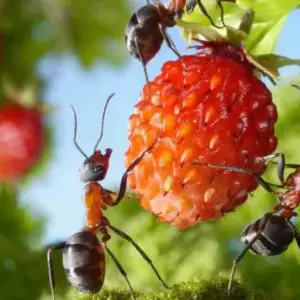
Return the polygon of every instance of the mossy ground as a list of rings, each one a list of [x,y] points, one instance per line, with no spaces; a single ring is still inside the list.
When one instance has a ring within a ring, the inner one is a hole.
[[[139,300],[212,300],[229,300],[227,299],[236,300],[275,300],[275,298],[270,295],[265,294],[264,292],[251,290],[250,288],[235,282],[231,294],[227,296],[227,288],[228,280],[222,277],[218,277],[213,280],[202,280],[198,279],[174,285],[170,290],[162,290],[141,294],[137,293],[135,297]],[[132,300],[129,292],[125,290],[104,288],[98,295],[79,295],[71,299],[86,300]]]

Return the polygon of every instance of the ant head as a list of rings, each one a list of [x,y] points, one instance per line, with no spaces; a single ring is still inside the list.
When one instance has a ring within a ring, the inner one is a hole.
[[[79,176],[81,181],[83,182],[100,181],[104,179],[106,175],[109,165],[109,160],[112,153],[112,149],[108,148],[103,155],[100,150],[97,150],[99,144],[103,136],[104,128],[104,123],[105,115],[108,104],[110,100],[114,94],[113,94],[108,97],[105,104],[102,116],[102,122],[100,135],[98,139],[94,148],[94,152],[92,156],[88,157],[78,144],[76,140],[77,134],[77,118],[76,113],[73,107],[71,107],[73,113],[74,121],[74,139],[73,137],[74,144],[77,150],[86,158],[82,166],[79,170]]]
[[[166,27],[174,27],[176,24],[175,13],[171,10],[165,7],[159,0],[155,0],[156,8],[160,16],[161,20]]]
[[[112,151],[112,149],[108,148],[103,156],[100,150],[95,151],[93,155],[85,160],[82,167],[79,170],[79,176],[81,181],[83,182],[100,181],[104,179],[106,175],[109,165],[109,161]]]
[[[184,8],[186,0],[168,0],[167,7],[168,10],[170,14],[173,13],[174,18],[178,20],[182,18]]]

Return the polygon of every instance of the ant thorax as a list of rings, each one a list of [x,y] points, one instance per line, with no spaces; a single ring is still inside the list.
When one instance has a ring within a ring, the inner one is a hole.
[[[89,182],[84,188],[84,202],[86,209],[86,226],[90,228],[96,228],[99,224],[100,226],[102,221],[103,215],[103,211],[108,207],[106,206],[112,205],[113,201],[112,195],[108,192],[97,182]]]
[[[297,168],[294,172],[289,175],[286,181],[286,186],[291,187],[293,187],[296,191],[300,191],[300,168]]]

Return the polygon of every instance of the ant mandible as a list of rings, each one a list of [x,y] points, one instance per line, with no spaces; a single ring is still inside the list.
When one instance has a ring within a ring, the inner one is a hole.
[[[109,161],[112,151],[110,148],[106,150],[104,155],[97,148],[103,136],[105,115],[108,104],[114,93],[106,101],[102,116],[102,122],[100,135],[95,145],[93,155],[89,157],[85,154],[78,144],[76,139],[77,135],[77,118],[75,110],[71,106],[74,119],[74,135],[73,142],[78,151],[86,158],[82,166],[79,171],[80,180],[86,184],[84,191],[84,198],[86,209],[86,226],[79,232],[73,235],[65,241],[59,243],[48,249],[47,254],[48,268],[50,285],[53,300],[54,296],[55,280],[52,259],[52,252],[55,250],[63,250],[63,265],[69,282],[81,293],[95,294],[100,290],[104,282],[105,268],[105,259],[104,252],[106,251],[112,259],[120,272],[124,277],[129,287],[133,300],[135,297],[132,288],[125,271],[115,256],[106,244],[110,237],[108,230],[109,229],[132,244],[140,254],[149,264],[164,287],[168,287],[147,255],[141,248],[132,238],[122,231],[113,226],[103,214],[103,210],[110,206],[114,206],[118,205],[125,195],[127,183],[127,176],[142,159],[148,153],[152,150],[156,141],[147,149],[141,153],[137,159],[129,166],[123,175],[121,180],[119,192],[115,200],[111,196],[117,194],[102,187],[99,182],[105,178],[109,165]],[[95,234],[100,233],[103,235],[100,242]]]
[[[149,82],[149,78],[146,67],[147,63],[158,53],[164,40],[165,40],[168,46],[179,59],[181,57],[174,43],[167,32],[167,27],[174,27],[176,24],[176,19],[180,16],[185,5],[189,14],[194,10],[197,1],[197,3],[204,15],[208,17],[213,26],[219,28],[223,28],[215,24],[207,12],[200,0],[189,0],[185,1],[179,0],[169,0],[167,8],[158,0],[154,0],[153,4],[148,0],[146,5],[143,6],[134,13],[130,19],[125,31],[125,42],[130,55],[139,60],[142,64],[147,84]],[[224,26],[224,12],[221,0],[216,0],[221,10],[221,19]]]
[[[300,205],[300,164],[285,164],[285,155],[282,153],[275,153],[268,156],[257,158],[257,162],[272,163],[274,158],[279,157],[277,172],[281,185],[273,184],[266,181],[259,175],[249,170],[233,166],[223,166],[212,164],[195,162],[191,165],[198,165],[230,171],[243,173],[253,175],[261,186],[266,190],[276,196],[279,203],[273,208],[272,212],[268,212],[264,216],[249,224],[242,233],[241,240],[244,243],[245,247],[234,260],[230,276],[227,293],[230,294],[232,284],[235,272],[238,264],[249,250],[255,254],[262,256],[273,256],[278,255],[286,251],[290,245],[295,239],[300,249],[300,232],[291,221],[291,217],[298,216],[294,210]],[[284,180],[284,172],[285,168],[292,168],[296,170],[291,173]],[[283,192],[276,192],[271,186],[287,189]]]

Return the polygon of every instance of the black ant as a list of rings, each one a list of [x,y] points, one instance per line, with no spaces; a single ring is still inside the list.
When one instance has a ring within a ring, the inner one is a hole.
[[[110,237],[108,230],[109,229],[132,244],[140,254],[149,264],[164,287],[168,287],[147,255],[134,240],[121,230],[114,227],[103,214],[103,210],[110,206],[114,206],[118,205],[125,195],[127,180],[127,176],[142,159],[148,153],[152,150],[156,141],[147,149],[141,153],[139,157],[129,166],[123,175],[121,180],[119,192],[115,200],[111,197],[117,194],[102,187],[99,182],[104,179],[108,170],[112,149],[106,149],[104,156],[97,148],[103,136],[105,115],[108,104],[114,93],[106,101],[102,116],[101,132],[95,146],[93,155],[89,157],[85,154],[76,141],[77,131],[77,119],[75,111],[73,107],[72,108],[74,119],[74,144],[78,151],[86,158],[82,166],[79,171],[79,177],[82,182],[87,183],[84,189],[84,197],[86,209],[86,225],[81,232],[76,233],[66,240],[48,249],[47,256],[50,285],[52,293],[52,297],[54,300],[54,293],[55,283],[53,266],[51,254],[55,250],[63,250],[63,265],[69,282],[81,293],[88,293],[93,294],[98,292],[103,285],[105,272],[105,260],[104,251],[106,250],[127,282],[133,299],[135,298],[131,285],[123,268],[106,244]],[[100,233],[103,235],[100,242],[95,234]]]
[[[289,218],[283,215],[277,215],[272,212],[271,211],[247,226],[242,233],[241,240],[244,243],[245,247],[234,260],[227,290],[230,295],[234,275],[238,264],[249,250],[253,253],[260,256],[273,256],[278,255],[286,251],[290,245],[295,239],[299,248],[300,248],[300,233],[299,231]]]
[[[272,212],[267,213],[261,218],[248,225],[242,233],[241,239],[245,246],[242,252],[234,260],[230,276],[228,287],[228,294],[230,293],[233,280],[237,265],[249,250],[255,254],[262,256],[273,256],[278,255],[286,251],[295,238],[300,249],[300,232],[291,221],[291,217],[298,216],[294,210],[300,205],[300,164],[285,164],[285,155],[282,153],[275,153],[268,156],[257,158],[257,162],[271,163],[274,158],[279,157],[277,172],[281,185],[273,184],[266,181],[259,175],[249,170],[233,166],[221,166],[219,165],[194,162],[192,165],[198,165],[230,171],[243,173],[253,175],[261,186],[269,192],[276,196],[279,203],[273,208]],[[296,169],[284,180],[284,172],[285,168],[291,168]],[[276,192],[271,186],[286,189],[282,192]]]
[[[147,63],[158,53],[164,40],[165,40],[169,48],[180,58],[181,56],[172,41],[166,30],[167,27],[173,27],[176,25],[176,21],[174,17],[174,13],[168,11],[166,7],[158,1],[155,1],[155,4],[151,4],[149,0],[148,3],[136,11],[132,16],[125,30],[125,42],[130,55],[141,61],[147,83],[149,83],[149,79],[146,67]]]
[[[175,54],[178,58],[182,58],[175,45],[167,32],[167,27],[174,27],[176,24],[176,15],[178,18],[185,4],[189,13],[193,11],[197,2],[204,15],[208,17],[213,26],[219,28],[223,28],[216,25],[208,14],[200,0],[192,0],[185,1],[179,0],[169,0],[168,7],[166,7],[158,0],[154,0],[153,4],[148,0],[146,5],[143,6],[133,14],[125,30],[125,42],[130,55],[139,60],[142,64],[144,71],[146,82],[149,83],[149,79],[146,67],[147,63],[158,53],[164,40],[165,40],[168,46]],[[223,17],[224,13],[221,0],[216,0],[221,9],[222,21],[224,25]]]

